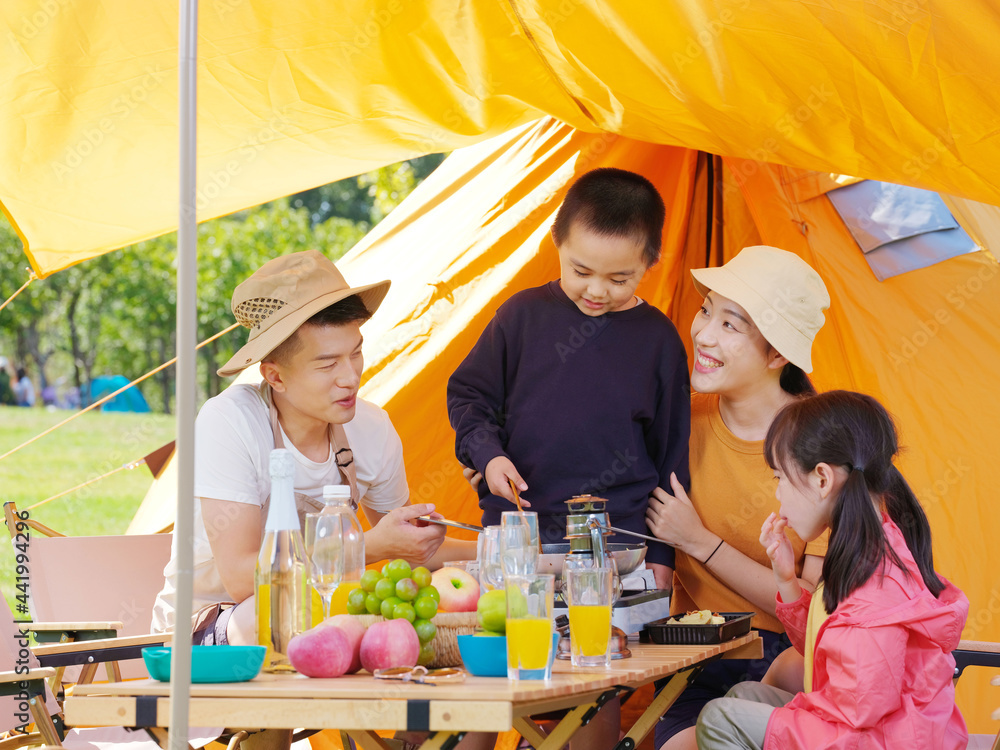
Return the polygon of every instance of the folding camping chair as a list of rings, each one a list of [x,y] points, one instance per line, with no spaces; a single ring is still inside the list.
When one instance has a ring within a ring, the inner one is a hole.
[[[87,537],[68,537],[30,520],[29,606],[33,622],[30,626],[38,644],[36,653],[43,665],[55,667],[56,675],[50,682],[54,694],[61,695],[63,682],[87,683],[93,680],[99,665],[104,662],[110,681],[148,676],[140,659],[142,646],[164,644],[164,635],[150,634],[153,603],[163,583],[163,569],[170,556],[171,535],[164,534]],[[4,511],[13,542],[18,526],[17,510],[12,502],[4,503]],[[66,668],[80,665],[79,674],[65,674]],[[90,647],[79,646],[82,641],[93,642]],[[109,643],[108,638],[126,639]]]
[[[962,640],[953,654],[956,661],[954,681],[956,684],[966,668],[970,666],[979,666],[993,668],[1000,668],[1000,643]],[[969,735],[968,750],[1000,750],[1000,731],[995,735]],[[992,713],[993,720],[1000,720],[1000,708]],[[991,684],[1000,686],[1000,676],[991,679]]]

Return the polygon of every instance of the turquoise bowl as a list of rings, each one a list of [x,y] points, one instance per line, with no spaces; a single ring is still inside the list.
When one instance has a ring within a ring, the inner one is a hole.
[[[457,636],[458,647],[465,669],[474,676],[487,677],[507,677],[507,656],[506,637],[462,634]],[[550,653],[550,664],[554,658],[559,637],[558,633],[553,633],[552,647]]]
[[[215,645],[211,646],[192,646],[191,667],[191,683],[219,683],[248,681],[257,676],[261,670],[267,649],[263,646],[248,646]],[[143,658],[148,672],[153,679],[165,682],[170,681],[171,647],[149,647],[142,650]]]

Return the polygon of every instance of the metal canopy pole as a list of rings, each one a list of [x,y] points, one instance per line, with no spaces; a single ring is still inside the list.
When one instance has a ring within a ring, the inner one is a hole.
[[[177,358],[176,414],[177,418],[177,510],[174,531],[177,566],[175,618],[171,664],[169,750],[188,750],[188,737],[191,655],[190,627],[193,593],[193,563],[194,421],[196,406],[197,241],[196,192],[197,16],[198,0],[180,0],[179,49],[179,124],[180,136],[179,225],[178,229],[176,334]]]

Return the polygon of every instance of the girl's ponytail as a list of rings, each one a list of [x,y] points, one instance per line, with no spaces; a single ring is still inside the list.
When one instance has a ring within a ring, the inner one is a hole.
[[[823,564],[823,597],[826,611],[832,613],[843,599],[866,582],[876,571],[880,570],[887,556],[902,567],[898,557],[887,543],[882,525],[882,518],[873,504],[863,468],[852,467],[832,513],[830,538]]]
[[[908,548],[913,556],[926,586],[936,598],[946,587],[934,571],[931,533],[928,520],[918,500],[909,485],[896,467],[892,465],[889,469],[888,486],[884,496],[887,513],[903,534]]]

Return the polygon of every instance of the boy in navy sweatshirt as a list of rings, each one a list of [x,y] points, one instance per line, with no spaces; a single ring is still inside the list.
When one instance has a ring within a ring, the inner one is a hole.
[[[665,315],[633,294],[646,271],[659,260],[665,207],[655,187],[640,174],[605,167],[586,173],[571,186],[551,230],[560,259],[560,279],[516,294],[503,304],[467,357],[448,380],[447,403],[459,461],[484,475],[479,490],[484,525],[496,524],[515,500],[508,481],[512,479],[537,513],[542,544],[564,541],[567,498],[588,493],[607,499],[612,525],[648,535],[645,517],[648,497],[656,486],[669,487],[671,472],[688,488],[688,445],[690,429],[690,394],[686,353],[675,327]],[[671,589],[674,549],[653,541],[645,556],[660,588]],[[634,543],[635,538],[620,536],[610,541]]]

